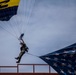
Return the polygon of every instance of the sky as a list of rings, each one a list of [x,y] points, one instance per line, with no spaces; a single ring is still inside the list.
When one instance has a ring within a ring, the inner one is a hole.
[[[2,26],[2,28],[0,28],[0,66],[9,65],[17,65],[16,62],[15,57],[17,57],[20,51],[20,45],[18,39],[17,39],[20,35],[20,33],[24,33],[25,34],[23,38],[29,48],[29,53],[37,56],[41,56],[52,52],[60,49],[70,45],[76,42],[76,13],[76,0],[21,0],[18,8],[17,15],[13,16],[8,22],[0,21],[0,26]],[[38,63],[43,64],[47,64],[44,61],[37,57],[30,55],[26,53],[22,58],[21,61],[21,63],[33,63],[37,64]]]

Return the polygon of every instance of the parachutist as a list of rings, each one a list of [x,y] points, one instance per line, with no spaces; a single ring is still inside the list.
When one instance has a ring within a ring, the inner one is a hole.
[[[14,58],[18,60],[16,63],[19,63],[23,55],[27,52],[28,52],[28,48],[25,43],[23,39],[21,38],[25,35],[23,34],[21,34],[20,39],[19,37],[21,47],[20,48],[21,52],[20,52],[18,57]]]

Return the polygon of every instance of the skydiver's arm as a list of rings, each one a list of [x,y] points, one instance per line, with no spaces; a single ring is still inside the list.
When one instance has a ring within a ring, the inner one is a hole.
[[[19,38],[19,39],[23,40],[22,39],[24,35],[24,33],[22,33]]]
[[[24,43],[23,39],[24,33],[22,33],[19,38],[18,40],[22,43]]]
[[[25,43],[23,39],[19,39],[20,43]]]
[[[24,43],[24,41],[25,40],[21,39],[22,43]]]

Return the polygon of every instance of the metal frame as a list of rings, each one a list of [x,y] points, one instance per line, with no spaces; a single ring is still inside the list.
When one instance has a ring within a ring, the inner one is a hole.
[[[16,68],[17,69],[17,73],[19,73],[19,67],[20,65],[29,66],[33,66],[33,72],[31,73],[36,73],[35,66],[48,66],[49,70],[48,73],[51,73],[51,67],[47,64],[17,64],[17,66],[0,66],[0,70],[2,68]]]

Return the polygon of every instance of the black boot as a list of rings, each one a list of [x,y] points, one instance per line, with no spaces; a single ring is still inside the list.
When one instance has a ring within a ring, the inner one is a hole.
[[[16,63],[20,63],[19,59]]]
[[[20,57],[16,63],[20,63],[21,57]]]
[[[18,57],[14,58],[17,60],[20,58]]]

